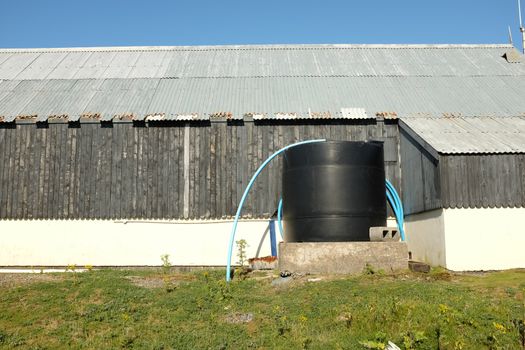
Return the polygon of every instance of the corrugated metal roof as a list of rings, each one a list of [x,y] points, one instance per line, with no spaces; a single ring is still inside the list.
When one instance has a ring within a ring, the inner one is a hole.
[[[208,117],[225,113],[235,120],[253,114],[255,119],[299,119],[375,117],[392,118],[405,115],[508,116],[525,116],[525,63],[509,63],[502,55],[512,47],[505,45],[270,45],[264,46],[168,47],[0,50],[0,115],[11,121],[18,116],[37,115],[42,122],[48,116],[69,116],[73,121],[84,115],[98,116],[103,120],[111,120],[114,116],[142,120],[149,115],[182,116],[195,115]],[[366,113],[342,112],[349,107],[360,107]]]
[[[0,79],[40,79],[44,78],[65,79],[98,78],[116,78],[253,77],[286,76],[422,76],[525,75],[525,64],[509,65],[503,55],[513,47],[506,45],[279,45],[281,46],[233,46],[116,48],[0,50],[0,54],[10,56],[0,62]]]
[[[525,117],[481,117],[448,117],[434,118],[430,117],[402,118],[401,128],[407,127],[439,153],[445,154],[494,153],[525,153]]]

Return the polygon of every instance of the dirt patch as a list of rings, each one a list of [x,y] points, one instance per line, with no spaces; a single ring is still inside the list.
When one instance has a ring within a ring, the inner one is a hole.
[[[190,281],[196,278],[192,275],[176,274],[178,275],[164,275],[142,276],[127,276],[126,278],[134,285],[139,287],[151,289],[158,288],[171,287],[175,287],[185,282]]]
[[[235,324],[248,323],[252,321],[254,317],[253,313],[234,313],[227,315],[224,319],[226,323]]]
[[[34,283],[45,282],[57,282],[63,280],[63,276],[52,274],[26,273],[0,273],[0,288],[11,288],[25,285]]]

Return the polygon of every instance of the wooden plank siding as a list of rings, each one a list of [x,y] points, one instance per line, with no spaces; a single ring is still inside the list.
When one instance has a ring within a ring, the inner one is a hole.
[[[403,205],[405,214],[412,214],[440,208],[442,206],[441,195],[441,180],[440,175],[439,160],[434,158],[409,135],[401,129],[400,134],[400,157],[402,180]]]
[[[443,207],[459,208],[525,207],[525,154],[462,154],[460,155],[440,155],[440,173],[443,180],[442,187],[442,203]]]
[[[400,189],[399,139],[397,123],[328,120],[324,121],[282,121],[274,122],[232,121],[192,122],[189,127],[189,170],[184,172],[184,123],[154,123],[143,125],[121,122],[110,124],[83,122],[79,124],[53,123],[47,125],[21,124],[0,125],[0,219],[184,219],[186,179],[189,184],[189,219],[207,219],[230,218],[234,215],[239,201],[250,178],[257,168],[270,154],[291,143],[301,140],[317,138],[358,141],[372,139],[385,141],[385,163],[387,178]],[[247,200],[243,212],[244,218],[267,218],[275,212],[280,193],[282,164],[280,160],[272,162],[261,174]]]
[[[449,208],[525,207],[525,154],[440,154],[437,160],[422,147],[408,134],[401,130],[400,135],[401,148],[400,149],[403,199],[405,214],[413,214],[443,207]]]

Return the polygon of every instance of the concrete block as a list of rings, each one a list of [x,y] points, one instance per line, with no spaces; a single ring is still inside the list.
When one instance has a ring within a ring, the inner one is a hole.
[[[400,236],[399,232],[397,228],[389,227],[370,227],[369,229],[369,233],[370,241],[377,242],[384,241],[395,242],[400,241]]]
[[[358,274],[362,273],[367,265],[371,266],[373,269],[380,270],[387,272],[408,270],[408,253],[406,244],[403,242],[326,242],[304,243],[291,243],[281,242],[279,245],[279,270],[295,273],[340,274]]]

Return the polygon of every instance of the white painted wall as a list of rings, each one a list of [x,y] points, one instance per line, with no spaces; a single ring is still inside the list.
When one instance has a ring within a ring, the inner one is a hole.
[[[101,266],[130,266],[161,265],[161,254],[169,254],[172,265],[226,265],[228,243],[232,226],[232,221],[194,222],[153,221],[141,222],[136,221],[118,222],[99,220],[38,220],[18,221],[0,221],[0,266],[63,266],[71,264]],[[270,247],[269,234],[263,235],[269,223],[265,220],[240,221],[238,226],[236,240],[246,239],[249,245],[247,249],[248,257],[263,256],[270,255]],[[235,248],[232,263],[237,261]],[[277,240],[281,240],[278,231]]]
[[[408,216],[405,223],[408,249],[412,254],[413,260],[426,262],[434,266],[442,266],[455,271],[490,270],[497,270],[513,268],[525,268],[525,208],[473,208],[461,209],[441,209]]]
[[[465,270],[494,270],[514,268],[525,268],[525,208],[470,208],[466,209],[444,209],[445,219],[446,265],[449,269],[458,271]]]
[[[422,213],[410,215],[405,218],[405,232],[408,250],[412,255],[413,260],[427,263],[433,266],[446,266],[447,262],[445,244],[445,232],[444,215],[443,208]]]

